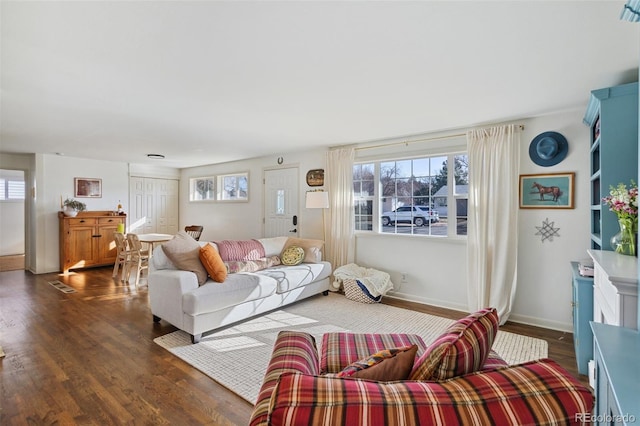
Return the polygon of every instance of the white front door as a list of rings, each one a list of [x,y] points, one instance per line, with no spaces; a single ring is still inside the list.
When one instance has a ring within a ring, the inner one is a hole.
[[[265,170],[264,189],[264,201],[265,222],[264,237],[287,236],[297,237],[299,228],[298,215],[298,167],[291,168]]]

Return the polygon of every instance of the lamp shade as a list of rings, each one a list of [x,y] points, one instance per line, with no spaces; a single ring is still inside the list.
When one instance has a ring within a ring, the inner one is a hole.
[[[329,208],[329,203],[328,192],[322,191],[310,191],[306,193],[306,208],[311,209]]]

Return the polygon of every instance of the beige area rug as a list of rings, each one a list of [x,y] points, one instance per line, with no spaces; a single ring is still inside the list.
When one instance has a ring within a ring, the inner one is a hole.
[[[223,330],[204,336],[199,344],[192,344],[187,332],[178,331],[153,339],[156,343],[253,404],[257,397],[271,354],[272,348],[278,333],[283,330],[296,330],[310,333],[315,337],[319,351],[323,333],[343,331],[363,333],[400,333],[419,334],[427,345],[437,338],[453,321],[449,319],[382,304],[364,304],[352,301],[339,294],[331,293],[327,296],[316,296]],[[509,363],[513,364],[547,357],[548,346],[546,341],[500,330],[492,348]]]

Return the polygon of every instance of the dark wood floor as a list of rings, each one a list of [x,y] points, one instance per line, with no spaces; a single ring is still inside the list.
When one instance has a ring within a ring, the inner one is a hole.
[[[105,425],[136,424],[247,425],[252,408],[250,404],[151,341],[176,329],[164,322],[155,325],[151,320],[146,287],[136,290],[133,285],[124,285],[111,278],[111,268],[97,268],[65,276],[57,274],[34,275],[25,271],[0,272],[0,343],[7,356],[0,361],[0,425],[64,425],[68,424]],[[544,339],[549,342],[549,354],[577,377],[571,334],[508,323],[503,329]],[[455,319],[462,317],[464,313],[386,298],[385,303]],[[75,289],[75,293],[63,293],[48,283],[57,279]]]

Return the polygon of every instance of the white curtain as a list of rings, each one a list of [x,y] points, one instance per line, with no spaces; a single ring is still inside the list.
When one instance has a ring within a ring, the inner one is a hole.
[[[332,265],[334,270],[339,267],[354,262],[354,223],[353,190],[353,166],[355,154],[354,148],[341,148],[328,151],[327,156],[327,169],[325,173],[325,188],[328,192],[329,198],[329,209],[325,209],[325,244],[326,258]]]
[[[510,315],[516,290],[518,241],[518,211],[520,144],[520,135],[516,125],[505,126],[474,130],[467,132],[469,167],[468,224],[468,305],[471,312],[487,307],[495,307],[498,312],[501,325],[505,323]]]

